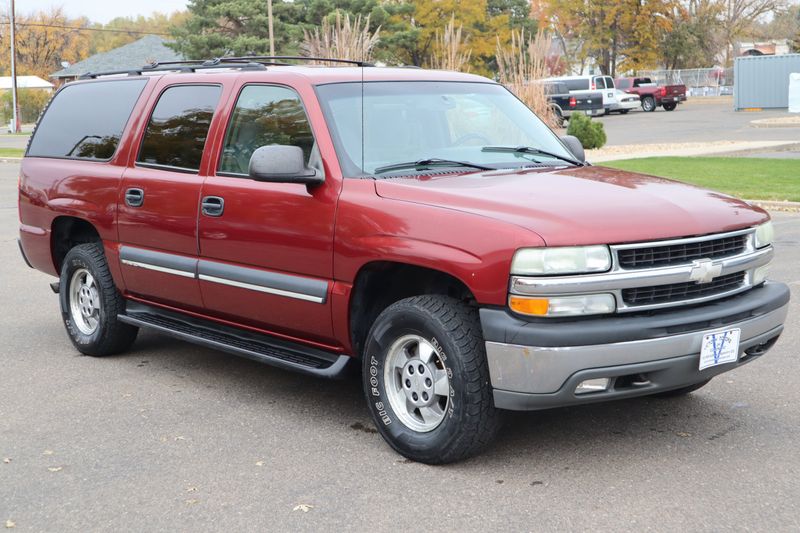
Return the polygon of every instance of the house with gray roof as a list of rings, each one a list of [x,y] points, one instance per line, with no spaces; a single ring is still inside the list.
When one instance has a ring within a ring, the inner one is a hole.
[[[82,75],[91,72],[113,71],[139,68],[154,61],[164,62],[169,61],[182,61],[184,57],[165,45],[165,40],[159,36],[149,35],[138,40],[120,47],[95,55],[69,66],[50,75],[59,86],[66,82],[75,80]]]

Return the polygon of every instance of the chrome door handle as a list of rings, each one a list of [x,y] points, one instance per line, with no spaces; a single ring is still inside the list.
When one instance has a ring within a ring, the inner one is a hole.
[[[128,188],[125,193],[125,202],[127,206],[132,207],[141,207],[144,202],[144,191],[139,188]]]
[[[203,215],[213,217],[218,217],[222,215],[224,210],[224,199],[216,196],[208,196],[201,199],[201,211]]]

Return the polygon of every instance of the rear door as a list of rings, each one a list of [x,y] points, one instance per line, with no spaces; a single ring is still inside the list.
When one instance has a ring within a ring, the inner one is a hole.
[[[279,84],[242,84],[237,92],[226,130],[214,152],[220,159],[202,186],[202,203],[214,209],[203,209],[199,218],[200,261],[198,268],[201,290],[207,313],[279,335],[325,343],[333,338],[330,303],[335,209],[341,185],[324,167],[317,142],[319,132],[313,130],[306,110],[312,105],[316,116],[322,116],[312,90],[302,97],[293,89]],[[296,183],[271,183],[252,180],[248,174],[249,159],[255,149],[270,144],[300,146],[308,164],[327,174],[324,184],[311,187]]]
[[[197,239],[197,221],[203,177],[204,148],[210,125],[221,98],[222,86],[217,84],[163,84],[154,91],[155,104],[140,136],[140,143],[132,166],[125,171],[118,201],[118,228],[120,244],[120,263],[127,291],[131,294],[148,300],[183,308],[203,309],[196,274],[198,246]]]

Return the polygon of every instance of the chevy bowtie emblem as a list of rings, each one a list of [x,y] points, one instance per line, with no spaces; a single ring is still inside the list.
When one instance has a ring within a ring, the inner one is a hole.
[[[723,265],[715,263],[710,259],[701,259],[693,261],[690,276],[690,280],[703,284],[711,282],[713,279],[721,274],[722,266]]]

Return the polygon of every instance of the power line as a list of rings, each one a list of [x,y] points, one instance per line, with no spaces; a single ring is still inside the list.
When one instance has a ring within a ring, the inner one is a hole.
[[[16,22],[15,26],[38,27],[64,29],[83,31],[109,32],[118,33],[122,33],[148,35],[171,36],[171,34],[160,32],[123,29],[96,28],[86,27],[78,27],[63,25],[36,23],[30,23]],[[2,24],[10,23],[8,19],[5,19]]]

